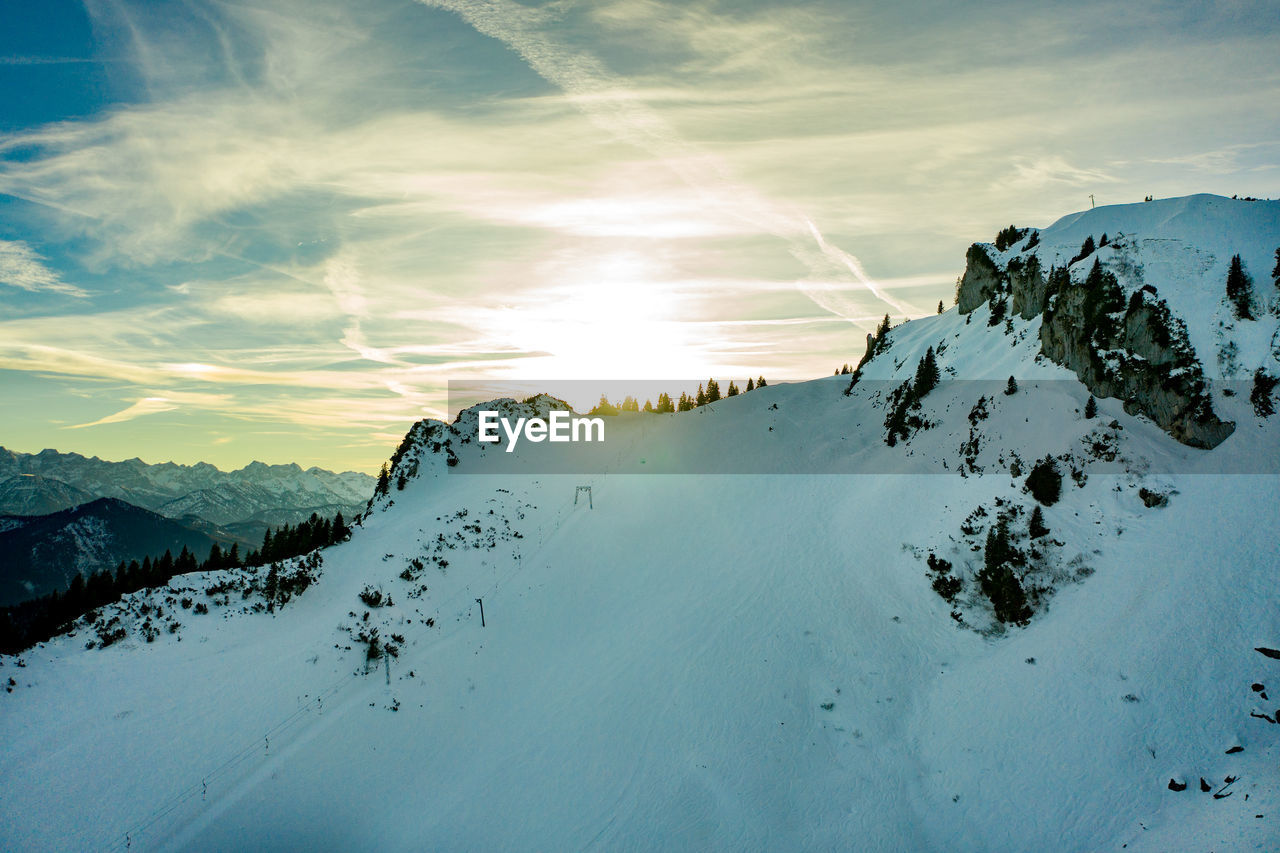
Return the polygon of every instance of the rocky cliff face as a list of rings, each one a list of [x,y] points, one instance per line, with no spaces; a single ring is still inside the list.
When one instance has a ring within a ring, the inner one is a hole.
[[[1146,415],[1178,441],[1197,448],[1214,448],[1233,432],[1234,424],[1216,417],[1207,389],[1203,367],[1190,343],[1185,326],[1151,290],[1134,281],[1127,302],[1119,279],[1095,258],[1087,275],[1073,277],[1067,267],[1052,267],[1046,276],[1036,255],[1013,257],[1001,265],[984,244],[974,244],[968,251],[958,296],[959,311],[966,315],[987,302],[1010,300],[1013,313],[1025,319],[1044,318],[1040,330],[1041,352],[1046,358],[1073,371],[1096,397],[1123,399],[1126,411]],[[1091,261],[1079,260],[1077,270]]]
[[[1024,319],[1030,319],[1044,312],[1047,304],[1049,286],[1047,278],[1042,272],[1038,258],[1033,254],[1024,261],[1020,258],[1015,258],[1009,262],[1007,271],[1012,295],[1012,311]]]
[[[1008,279],[1005,271],[996,264],[981,244],[974,243],[969,249],[966,255],[966,268],[960,282],[958,294],[958,307],[961,314],[968,314],[987,301],[994,295],[1004,290]]]

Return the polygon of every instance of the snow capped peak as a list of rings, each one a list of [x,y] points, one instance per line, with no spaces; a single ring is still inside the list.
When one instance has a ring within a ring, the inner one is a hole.
[[[293,516],[300,512],[304,518],[315,510],[331,516],[339,506],[350,512],[364,505],[373,488],[374,478],[358,472],[336,473],[314,467],[305,471],[298,464],[270,465],[256,461],[236,471],[224,472],[207,462],[189,466],[167,463],[151,466],[136,458],[123,462],[108,462],[75,454],[46,450],[39,454],[0,453],[0,478],[29,473],[63,482],[83,493],[116,497],[175,518],[193,514],[219,525],[251,519],[261,513],[273,514],[272,524],[297,521]],[[15,502],[8,511],[22,511]],[[284,512],[283,520],[273,517]]]

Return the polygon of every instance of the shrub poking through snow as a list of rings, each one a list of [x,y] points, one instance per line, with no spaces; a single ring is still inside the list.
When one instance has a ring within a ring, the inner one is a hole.
[[[962,586],[961,580],[952,574],[952,565],[949,561],[936,557],[932,552],[927,557],[927,562],[931,578],[931,585],[936,593],[949,603],[953,603],[956,597],[960,593]]]

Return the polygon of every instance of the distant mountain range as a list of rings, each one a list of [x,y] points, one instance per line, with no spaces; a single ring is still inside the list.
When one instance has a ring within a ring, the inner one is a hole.
[[[94,500],[96,495],[61,481],[34,474],[18,474],[0,482],[0,514],[26,516],[42,515],[73,507]]]
[[[177,553],[184,544],[203,559],[215,541],[225,548],[236,541],[244,548],[258,546],[267,528],[296,523],[316,514],[329,519],[340,511],[349,519],[365,509],[376,479],[358,472],[337,473],[316,467],[304,469],[296,464],[270,465],[257,461],[229,473],[210,465],[148,464],[136,458],[118,463],[47,449],[37,454],[19,453],[0,447],[0,606],[64,587],[75,575],[113,567],[121,560],[160,555],[168,548]]]
[[[162,554],[168,549],[176,556],[184,546],[200,557],[207,555],[215,541],[211,536],[182,523],[114,498],[99,498],[72,508],[49,514],[27,517],[11,515],[0,516],[0,557],[4,561],[0,575],[0,606],[10,605],[57,590],[65,590],[78,571],[86,576],[99,569],[115,567],[120,561]]]
[[[17,453],[0,447],[0,514],[30,514],[31,489],[37,490],[44,512],[65,509],[84,501],[81,496],[117,498],[172,518],[195,515],[216,524],[229,524],[288,511],[292,522],[329,508],[364,508],[376,480],[372,476],[356,472],[337,473],[316,467],[303,469],[296,464],[270,465],[256,461],[238,470],[226,472],[204,462],[189,466],[174,463],[148,464],[136,458],[117,463],[46,449],[37,454]],[[62,506],[54,506],[58,487],[45,481],[54,481],[69,487]],[[42,480],[35,487],[12,478],[30,474]]]

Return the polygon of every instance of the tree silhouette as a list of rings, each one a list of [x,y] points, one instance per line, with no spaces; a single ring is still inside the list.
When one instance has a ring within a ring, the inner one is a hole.
[[[1233,256],[1230,265],[1226,285],[1226,294],[1235,306],[1237,319],[1254,319],[1251,307],[1251,299],[1252,283],[1243,268],[1239,254]]]

